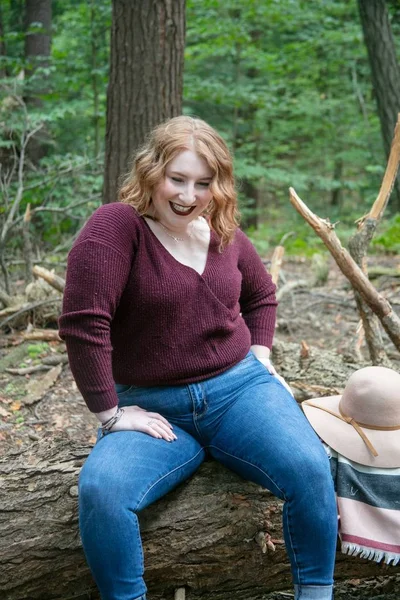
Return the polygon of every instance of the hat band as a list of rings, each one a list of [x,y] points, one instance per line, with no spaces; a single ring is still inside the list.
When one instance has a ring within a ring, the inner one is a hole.
[[[365,444],[370,452],[374,457],[378,456],[378,453],[371,442],[361,428],[362,427],[373,430],[389,431],[400,430],[400,425],[384,427],[385,426],[376,426],[362,423],[356,421],[351,417],[345,414],[341,409],[339,404],[340,415],[334,412],[327,408],[313,403],[307,400],[302,403],[320,409],[345,422],[353,427],[362,439]]]

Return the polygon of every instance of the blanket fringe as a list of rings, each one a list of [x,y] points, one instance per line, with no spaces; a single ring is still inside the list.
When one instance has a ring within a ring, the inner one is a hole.
[[[392,564],[393,566],[397,565],[400,561],[400,554],[388,552],[347,542],[342,542],[341,547],[342,553],[372,560],[379,562],[384,559],[385,564]]]

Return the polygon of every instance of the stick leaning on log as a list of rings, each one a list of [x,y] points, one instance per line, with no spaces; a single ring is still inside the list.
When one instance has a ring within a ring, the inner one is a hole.
[[[342,245],[334,230],[334,225],[327,219],[322,219],[312,212],[308,207],[300,198],[292,187],[289,190],[291,203],[296,209],[311,226],[324,243],[332,255],[342,272],[348,279],[355,290],[360,293],[368,305],[379,318],[385,330],[396,348],[400,351],[400,318],[393,310],[390,304],[375,288],[348,252]]]

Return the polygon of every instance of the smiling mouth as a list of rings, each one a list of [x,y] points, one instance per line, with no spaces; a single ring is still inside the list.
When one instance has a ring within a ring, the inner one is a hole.
[[[192,213],[195,208],[195,205],[188,208],[175,203],[170,201],[169,203],[172,210],[175,214],[182,216],[186,216]]]

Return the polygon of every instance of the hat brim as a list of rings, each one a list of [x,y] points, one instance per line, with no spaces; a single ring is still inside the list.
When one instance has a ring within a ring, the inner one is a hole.
[[[305,415],[315,431],[326,444],[343,456],[362,465],[381,468],[400,468],[400,430],[386,431],[363,428],[364,432],[373,445],[378,454],[375,458],[353,426],[321,409],[308,405],[305,400],[301,405]],[[326,408],[338,414],[341,395],[310,399],[313,404]]]

